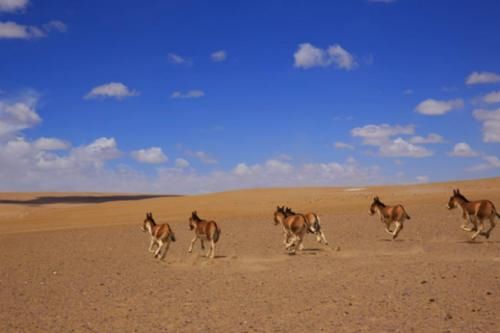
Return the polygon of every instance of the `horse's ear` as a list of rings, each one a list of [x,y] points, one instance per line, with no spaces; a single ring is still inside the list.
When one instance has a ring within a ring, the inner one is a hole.
[[[457,192],[455,193],[460,194],[460,191],[457,187]]]
[[[454,188],[453,190],[453,193],[454,195],[458,193],[457,192]]]

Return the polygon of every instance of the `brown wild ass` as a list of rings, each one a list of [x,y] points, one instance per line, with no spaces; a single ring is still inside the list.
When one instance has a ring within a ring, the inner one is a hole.
[[[487,238],[489,238],[491,233],[495,226],[495,218],[500,217],[494,205],[491,201],[487,200],[470,201],[462,195],[458,189],[453,191],[453,194],[450,198],[446,208],[451,209],[458,207],[462,210],[462,218],[465,220],[461,227],[464,230],[470,232],[474,232],[470,239],[474,240],[479,234],[483,235]],[[485,232],[483,232],[485,219],[490,221],[490,228]],[[467,227],[467,223],[471,223],[474,227]]]
[[[280,224],[282,227],[284,235],[284,243],[285,247],[289,252],[290,254],[294,254],[297,248],[301,250],[304,237],[307,232],[315,233],[316,231],[314,225],[309,225],[305,216],[301,214],[295,214],[287,213],[284,206],[282,207],[277,206],[277,208],[274,214],[274,224],[276,225]]]
[[[163,259],[165,256],[169,248],[171,242],[175,242],[176,240],[174,232],[168,224],[157,224],[154,220],[151,212],[146,214],[146,218],[143,223],[142,229],[143,233],[147,231],[150,234],[151,238],[149,249],[150,252],[154,252],[154,257],[156,258]],[[157,247],[156,252],[153,248],[156,243]]]
[[[301,214],[299,212],[299,215],[303,215],[306,218],[307,222],[310,226],[314,226],[316,241],[321,244],[328,245],[328,240],[327,242],[326,237],[323,232],[321,227],[320,220],[319,216],[315,213],[311,212],[307,212],[309,213]],[[287,215],[297,215],[291,208],[287,207],[286,207],[285,211]]]
[[[189,228],[195,232],[195,236],[192,240],[188,252],[191,253],[193,249],[193,246],[197,239],[200,239],[202,251],[205,249],[204,245],[204,241],[210,241],[210,247],[206,255],[208,257],[215,258],[215,245],[219,239],[221,232],[215,221],[209,221],[199,218],[196,211],[193,211],[191,216],[189,219]]]
[[[403,206],[399,204],[395,206],[387,206],[381,202],[377,195],[373,200],[369,210],[369,215],[373,215],[377,213],[379,217],[381,222],[385,224],[385,231],[391,235],[392,235],[392,239],[396,239],[399,233],[403,228],[403,224],[405,220],[409,220],[410,216],[406,212]],[[389,230],[393,222],[395,226],[393,231]]]

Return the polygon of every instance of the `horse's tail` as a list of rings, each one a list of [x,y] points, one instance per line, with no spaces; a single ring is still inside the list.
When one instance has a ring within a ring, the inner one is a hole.
[[[175,235],[173,231],[170,227],[169,225],[170,232],[169,235],[170,240],[173,242],[177,241],[176,240],[176,239]]]
[[[409,220],[412,218],[409,216],[404,208],[403,206],[403,208],[404,214],[406,219]]]
[[[215,231],[213,237],[214,242],[217,242],[219,240],[221,232],[221,230],[216,224],[215,227]]]

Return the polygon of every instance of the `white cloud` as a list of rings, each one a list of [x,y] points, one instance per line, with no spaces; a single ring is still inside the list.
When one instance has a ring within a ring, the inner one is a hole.
[[[350,149],[350,150],[354,149],[354,146],[350,144],[342,142],[335,142],[335,144],[334,144],[336,149]]]
[[[420,183],[428,183],[430,179],[429,176],[417,176],[416,179],[417,182]]]
[[[24,9],[28,6],[29,2],[28,0],[0,0],[0,12],[14,12],[19,11]]]
[[[441,101],[433,99],[427,99],[416,106],[415,110],[419,113],[426,115],[436,116],[437,115],[442,115],[455,109],[463,108],[464,104],[463,99],[457,99],[445,101]]]
[[[353,56],[339,45],[336,44],[329,47],[327,51],[331,61],[335,64],[341,69],[350,70],[356,67],[358,65],[355,61]]]
[[[467,85],[482,84],[495,83],[500,82],[500,75],[492,72],[473,72],[467,77],[466,82]]]
[[[490,111],[482,109],[478,109],[473,112],[474,118],[483,123],[482,132],[483,130],[483,142],[500,142],[500,108],[493,111]]]
[[[394,126],[386,124],[382,124],[380,125],[367,125],[362,127],[358,127],[351,130],[351,136],[362,138],[364,145],[371,145],[376,146],[379,148],[378,152],[380,156],[389,157],[409,157],[416,158],[427,157],[433,155],[433,152],[422,146],[417,145],[416,143],[434,143],[443,139],[437,134],[431,134],[426,138],[419,136],[415,136],[409,139],[411,141],[408,141],[400,137],[393,139],[393,137],[401,135],[412,135],[415,131],[413,125],[403,126],[398,125]]]
[[[401,138],[398,138],[387,144],[380,146],[380,151],[381,156],[392,157],[407,157],[418,158],[427,157],[433,155],[433,152],[424,147],[412,144]]]
[[[174,99],[183,99],[200,98],[204,96],[206,96],[205,95],[204,91],[200,90],[190,90],[184,93],[180,91],[174,91],[171,95],[170,97]]]
[[[41,29],[35,26],[31,26],[21,25],[10,21],[5,22],[0,22],[0,39],[30,39],[44,37],[46,36],[45,32]]]
[[[338,44],[330,45],[327,50],[316,47],[309,43],[301,43],[294,55],[295,63],[294,61],[294,66],[299,68],[308,69],[314,67],[326,67],[334,65],[338,68],[348,70],[354,69],[358,65],[352,55]]]
[[[467,170],[471,171],[483,171],[491,169],[495,169],[500,168],[500,160],[498,157],[490,155],[484,155],[486,156],[482,156],[482,158],[485,162],[486,163],[479,164],[472,167]]]
[[[40,123],[42,120],[35,110],[38,100],[38,96],[34,93],[30,92],[18,98],[11,100],[4,99],[0,100],[0,138],[4,136],[12,136],[25,129],[33,127]]]
[[[134,90],[130,90],[127,86],[122,83],[118,82],[111,82],[106,84],[105,84],[92,88],[92,90],[84,96],[85,99],[104,98],[115,98],[119,100],[129,97],[136,96],[140,93]]]
[[[370,124],[362,127],[357,127],[351,130],[351,135],[355,137],[361,137],[363,140],[363,144],[368,145],[374,145],[378,146],[388,142],[390,137],[398,135],[409,135],[414,134],[414,126],[411,125],[407,126],[398,126],[400,125],[392,126],[387,124],[375,125]]]
[[[66,25],[60,21],[54,20],[45,24],[40,27],[34,26],[23,25],[10,21],[4,22],[0,22],[0,39],[30,39],[46,37],[48,33],[54,31],[61,32],[65,32],[67,29]]]
[[[190,163],[186,160],[182,158],[177,158],[175,161],[175,167],[178,168],[182,169],[187,168],[190,166]]]
[[[158,164],[166,162],[168,158],[167,157],[164,153],[160,147],[153,147],[146,149],[142,149],[135,151],[132,152],[131,155],[134,159],[142,163],[154,164]]]
[[[410,143],[415,144],[431,144],[440,143],[444,142],[444,141],[443,137],[437,134],[433,133],[432,133],[427,136],[428,137],[417,136],[411,137],[409,140]]]
[[[206,164],[216,164],[219,162],[213,156],[206,152],[202,151],[198,151],[192,152],[193,151],[188,151],[185,153],[189,156],[195,157],[203,163]]]
[[[50,138],[42,137],[38,139],[33,143],[35,148],[39,150],[46,150],[44,151],[53,150],[64,150],[69,149],[71,145],[66,141],[60,139],[54,138]]]
[[[227,56],[227,54],[225,50],[214,51],[210,56],[212,61],[215,62],[222,62],[226,60]]]
[[[500,91],[495,91],[486,95],[481,98],[482,101],[489,104],[500,103]]]
[[[168,56],[168,61],[173,64],[190,64],[190,61],[187,59],[177,54],[173,53],[169,53]]]
[[[471,148],[468,144],[464,142],[461,142],[454,145],[453,151],[449,153],[450,156],[459,157],[474,157],[479,155],[478,153]]]

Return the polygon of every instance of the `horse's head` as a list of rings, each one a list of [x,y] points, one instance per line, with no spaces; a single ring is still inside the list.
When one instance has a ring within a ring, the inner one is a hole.
[[[146,217],[143,223],[141,230],[144,232],[148,231],[148,225],[153,226],[156,224],[154,220],[151,212],[147,213],[146,212]]]
[[[376,209],[381,203],[381,202],[378,196],[377,196],[373,198],[373,201],[370,207],[369,211],[369,215],[374,215],[376,213]]]
[[[282,223],[282,222],[286,215],[284,206],[281,207],[277,205],[276,210],[274,213],[274,225],[278,225],[278,224]]]
[[[459,203],[466,200],[464,196],[460,193],[459,189],[455,189],[457,190],[453,190],[453,194],[449,199],[447,206],[448,209],[450,210],[456,208]]]
[[[200,219],[197,214],[197,211],[193,211],[190,218],[189,219],[189,229],[192,230],[196,227],[197,223]]]

